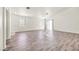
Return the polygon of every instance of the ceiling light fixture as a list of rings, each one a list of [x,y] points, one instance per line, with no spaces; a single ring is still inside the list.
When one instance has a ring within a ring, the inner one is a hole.
[[[30,9],[30,7],[26,7],[26,9]]]

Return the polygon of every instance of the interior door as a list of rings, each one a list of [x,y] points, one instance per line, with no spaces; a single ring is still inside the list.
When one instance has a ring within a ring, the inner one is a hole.
[[[47,27],[47,30],[52,31],[53,29],[53,21],[52,20],[48,20],[46,23]]]
[[[55,38],[53,37],[53,33],[54,23],[52,19],[47,19],[46,22],[46,35],[48,39],[49,39],[53,38],[51,39]]]

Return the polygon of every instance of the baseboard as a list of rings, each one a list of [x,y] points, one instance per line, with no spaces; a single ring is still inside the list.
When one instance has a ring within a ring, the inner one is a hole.
[[[79,33],[75,32],[64,31],[58,30],[53,30],[55,31],[62,32],[74,34],[79,34]]]

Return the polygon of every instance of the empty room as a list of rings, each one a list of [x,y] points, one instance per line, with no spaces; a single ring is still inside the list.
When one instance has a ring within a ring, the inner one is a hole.
[[[3,51],[78,51],[79,49],[79,8],[77,7],[0,7],[0,23],[1,21],[0,26],[0,50]]]

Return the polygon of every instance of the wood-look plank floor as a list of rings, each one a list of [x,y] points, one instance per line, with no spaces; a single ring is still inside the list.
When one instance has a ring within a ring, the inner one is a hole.
[[[19,32],[14,35],[11,39],[7,40],[7,44],[6,42],[7,48],[4,50],[9,51],[78,51],[79,49],[79,34],[67,33],[65,32],[55,31],[54,34],[49,33],[51,32],[46,33],[43,31],[29,31],[27,32]]]

